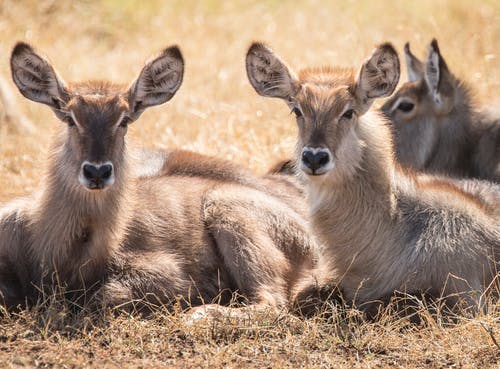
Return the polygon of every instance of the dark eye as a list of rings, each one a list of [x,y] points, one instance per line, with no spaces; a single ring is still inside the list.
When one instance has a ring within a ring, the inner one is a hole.
[[[342,118],[348,119],[352,119],[354,112],[354,110],[352,109],[350,109],[343,113]]]
[[[62,106],[61,102],[60,100],[56,98],[52,98],[52,104],[53,104],[55,109],[60,110]]]
[[[132,120],[128,117],[123,117],[121,121],[120,122],[119,126],[125,128],[126,128],[131,121]]]
[[[398,104],[397,109],[402,111],[405,112],[409,112],[414,109],[414,104],[410,102],[403,101]]]
[[[296,107],[293,107],[292,112],[293,113],[294,113],[297,118],[302,117],[303,115],[300,109]]]
[[[75,126],[75,122],[73,118],[70,116],[65,116],[65,118],[63,119],[65,123],[67,123],[68,126],[71,127]]]

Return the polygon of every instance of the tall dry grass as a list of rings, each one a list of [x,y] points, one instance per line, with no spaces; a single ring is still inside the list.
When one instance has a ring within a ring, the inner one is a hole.
[[[380,1],[217,1],[121,1],[115,0],[93,1],[29,1],[3,0],[0,5],[0,74],[9,75],[8,57],[15,40],[24,40],[32,43],[45,53],[67,80],[102,78],[128,83],[137,75],[144,60],[166,46],[174,43],[180,45],[186,60],[186,74],[184,84],[170,103],[146,112],[130,131],[130,135],[139,145],[162,148],[182,147],[231,159],[259,171],[265,170],[276,158],[289,156],[295,141],[296,128],[282,102],[266,100],[256,95],[247,81],[244,69],[244,55],[251,40],[265,40],[295,68],[327,64],[358,66],[370,53],[375,44],[389,40],[401,50],[404,43],[409,40],[417,54],[423,54],[432,36],[438,37],[443,52],[454,71],[472,84],[482,101],[497,97],[499,89],[500,4],[494,0],[471,3],[467,0],[402,2]],[[0,137],[0,201],[31,191],[38,182],[48,143],[53,131],[60,128],[49,109],[23,100],[19,108],[35,121],[40,130],[35,135],[12,135],[3,130]]]
[[[391,41],[401,51],[404,43],[409,40],[416,55],[423,55],[431,37],[437,37],[450,68],[471,84],[481,102],[497,102],[500,89],[500,3],[496,0],[475,1],[459,0],[425,0],[412,2],[374,1],[173,1],[105,0],[101,1],[1,0],[0,5],[0,74],[9,77],[8,57],[16,40],[31,42],[49,58],[67,81],[104,78],[128,84],[136,77],[145,59],[171,43],[180,45],[186,61],[185,81],[178,93],[167,105],[148,110],[128,131],[132,144],[160,148],[185,148],[230,159],[261,172],[278,159],[290,156],[295,142],[296,127],[283,103],[257,97],[247,81],[244,69],[244,55],[251,40],[265,40],[295,68],[328,64],[358,66],[378,42]],[[0,367],[158,367],[162,366],[181,367],[346,367],[495,367],[500,359],[499,311],[494,306],[489,314],[474,319],[462,318],[450,327],[431,315],[420,325],[408,325],[407,320],[393,317],[377,323],[363,322],[348,316],[337,322],[320,317],[308,320],[272,313],[266,316],[251,315],[246,319],[222,319],[190,324],[180,315],[158,314],[147,320],[129,316],[67,317],[65,308],[55,306],[50,312],[33,310],[0,319]],[[24,100],[17,93],[19,110],[36,123],[37,131],[31,134],[21,134],[11,127],[0,125],[0,202],[31,192],[40,181],[49,142],[54,131],[63,128],[47,108]]]

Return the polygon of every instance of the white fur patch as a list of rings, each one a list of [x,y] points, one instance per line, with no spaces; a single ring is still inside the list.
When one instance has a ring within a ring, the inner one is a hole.
[[[76,94],[76,95],[88,97],[93,98],[100,98],[105,96],[107,96],[101,93],[99,93],[95,92],[97,93],[83,94]]]
[[[168,154],[160,151],[142,150],[134,150],[131,154],[133,163],[135,164],[133,167],[135,176],[144,178],[156,176],[163,167],[165,163],[168,159]]]

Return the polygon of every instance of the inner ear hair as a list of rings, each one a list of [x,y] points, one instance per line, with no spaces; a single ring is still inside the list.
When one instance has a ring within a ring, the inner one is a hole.
[[[361,105],[361,111],[366,111],[370,106],[373,101],[373,99],[388,96],[394,91],[398,83],[400,75],[400,62],[396,51],[392,45],[388,43],[384,43],[376,48],[370,58],[365,62],[361,68],[355,89],[359,101]]]
[[[247,53],[245,62],[248,78],[252,86],[258,94],[267,97],[275,97],[289,100],[295,93],[297,78],[280,58],[267,46],[260,42],[254,42],[249,48]]]
[[[158,56],[147,63],[143,68],[138,78],[131,86],[128,93],[128,98],[131,109],[130,115],[132,119],[136,119],[141,112],[149,107],[161,104],[166,102],[172,98],[182,84],[184,69],[184,61],[180,49],[176,46],[172,46],[167,48]]]
[[[425,80],[431,92],[436,103],[439,104],[441,103],[441,96],[442,90],[446,90],[445,86],[446,86],[445,80],[449,73],[447,65],[442,56],[436,39],[433,39],[429,46],[429,50],[427,60],[425,66]],[[449,82],[449,78],[447,81]]]
[[[404,47],[405,56],[407,68],[408,80],[412,82],[420,80],[424,75],[424,68],[423,64],[411,51],[409,42],[407,42]]]
[[[48,105],[54,109],[60,109],[60,102],[67,101],[68,95],[64,82],[57,74],[55,70],[46,59],[36,53],[36,51],[29,45],[22,42],[17,43],[12,52],[10,61],[12,77],[14,82],[22,94],[28,99]]]

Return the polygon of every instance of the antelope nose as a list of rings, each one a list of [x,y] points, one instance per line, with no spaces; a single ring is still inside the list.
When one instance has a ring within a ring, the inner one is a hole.
[[[98,167],[94,165],[90,164],[85,164],[83,167],[83,173],[85,177],[89,180],[101,180],[99,179],[105,180],[110,178],[112,174],[113,170],[113,166],[110,164],[105,164]]]
[[[113,173],[113,165],[110,163],[103,164],[99,166],[89,163],[85,163],[82,168],[83,175],[88,181],[89,187],[95,189],[99,189],[103,188],[106,184],[108,182],[112,179]]]
[[[98,170],[98,176],[103,179],[105,180],[110,178],[113,173],[113,166],[110,164],[103,164]]]
[[[314,172],[318,169],[326,165],[330,160],[328,152],[324,151],[318,151],[316,152],[312,150],[304,150],[302,153],[302,161],[305,166],[310,169]]]

